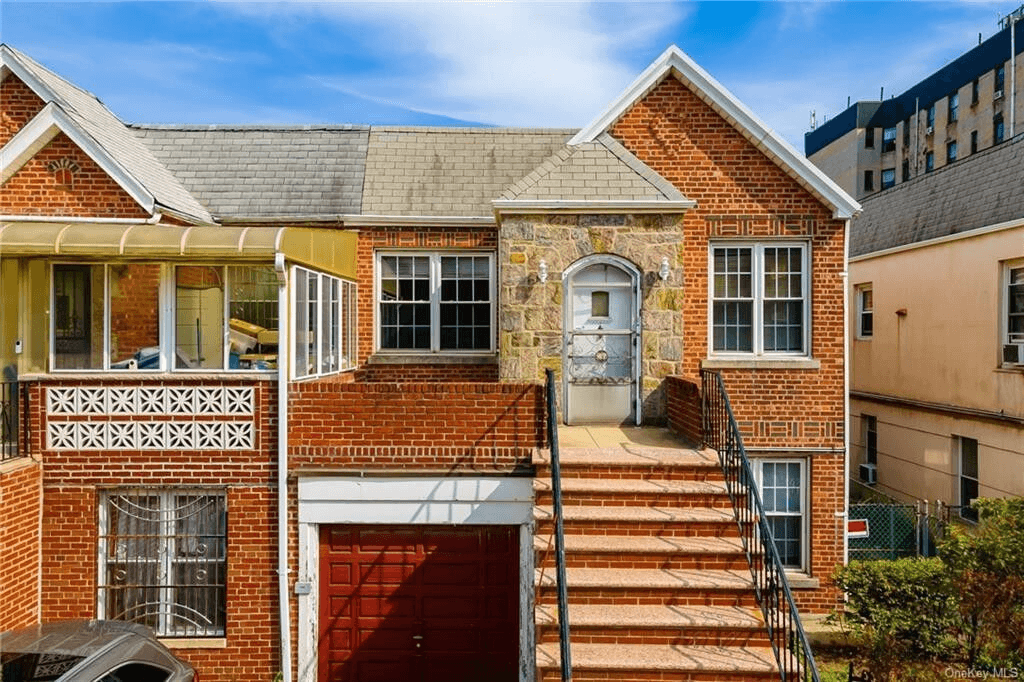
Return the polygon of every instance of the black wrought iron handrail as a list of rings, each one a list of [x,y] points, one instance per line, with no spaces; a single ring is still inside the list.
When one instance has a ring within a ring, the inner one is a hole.
[[[810,646],[801,622],[770,527],[767,522],[763,505],[733,412],[720,373],[701,369],[702,430],[704,443],[718,452],[728,491],[736,513],[743,546],[752,574],[756,596],[766,622],[770,639],[783,681],[819,682],[819,675]]]
[[[567,600],[566,569],[563,522],[557,423],[555,378],[553,370],[546,368],[546,392],[547,434],[550,451],[550,459],[554,529],[556,576],[561,672],[562,682],[570,682],[572,678],[569,636],[569,622]]]
[[[15,380],[0,382],[0,462],[29,455],[28,420],[29,410],[27,384]]]

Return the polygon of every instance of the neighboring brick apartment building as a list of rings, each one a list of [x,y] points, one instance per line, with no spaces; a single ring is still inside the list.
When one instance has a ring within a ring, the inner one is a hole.
[[[324,680],[369,641],[404,652],[387,660],[359,660],[373,680],[401,674],[402,665],[425,665],[449,679],[479,679],[458,666],[485,656],[510,679],[533,679],[533,454],[545,445],[541,378],[546,367],[558,372],[561,420],[573,423],[663,424],[681,409],[665,386],[672,381],[697,383],[701,368],[720,370],[757,471],[766,462],[787,473],[788,502],[773,511],[790,516],[787,559],[802,608],[826,612],[838,599],[829,577],[844,557],[846,439],[844,305],[847,223],[860,207],[676,48],[670,48],[589,126],[579,131],[481,128],[140,126],[123,124],[96,99],[12,48],[0,46],[0,144],[3,148],[0,238],[0,366],[5,370],[5,457],[0,469],[3,521],[1,630],[37,620],[79,617],[139,619],[151,625],[209,680],[269,680],[290,659],[286,679]],[[432,603],[461,624],[444,633],[402,618],[409,600]],[[402,585],[386,602],[365,591],[367,575]],[[432,652],[426,659],[406,654],[409,633]],[[365,602],[357,620],[345,605],[358,593]],[[458,621],[460,607],[486,609]]]
[[[975,47],[900,94],[878,101],[859,101],[805,135],[805,155],[842,188],[858,200],[987,149],[1015,136],[1024,122],[1024,20],[1023,6],[1001,20],[998,33]]]

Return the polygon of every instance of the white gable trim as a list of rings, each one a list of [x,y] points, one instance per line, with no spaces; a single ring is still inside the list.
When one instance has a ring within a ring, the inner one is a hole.
[[[560,212],[575,213],[597,212],[614,213],[684,213],[697,205],[694,200],[668,200],[662,199],[640,200],[612,200],[524,199],[499,199],[491,202],[497,213],[556,213]]]
[[[145,210],[152,214],[155,210],[155,197],[122,166],[118,163],[90,136],[82,130],[58,104],[50,102],[9,141],[0,151],[0,183],[5,183],[42,148],[61,132],[66,135]]]
[[[7,77],[8,72],[12,73],[28,86],[31,90],[45,102],[51,102],[59,99],[53,91],[34,75],[32,71],[24,66],[22,62],[8,46],[0,44],[0,81]]]
[[[849,219],[861,211],[858,203],[788,143],[769,128],[749,109],[677,47],[672,45],[656,60],[616,99],[591,123],[574,136],[567,144],[574,145],[594,141],[599,135],[605,132],[634,104],[671,73],[693,89],[698,96],[717,111],[751,142],[807,189],[832,208],[836,219]]]

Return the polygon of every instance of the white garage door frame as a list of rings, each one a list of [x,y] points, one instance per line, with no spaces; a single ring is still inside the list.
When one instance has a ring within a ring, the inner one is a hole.
[[[298,604],[298,682],[317,682],[317,646],[319,630],[319,534],[321,524],[433,525],[498,525],[519,527],[520,557],[520,609],[519,682],[532,682],[535,669],[533,517],[533,498],[532,479],[528,477],[372,477],[304,476],[298,479],[298,573],[295,588]]]

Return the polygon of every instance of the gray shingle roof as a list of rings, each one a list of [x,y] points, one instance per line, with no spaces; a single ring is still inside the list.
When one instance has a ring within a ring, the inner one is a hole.
[[[362,208],[364,215],[439,216],[491,216],[493,211],[491,201],[500,196],[505,189],[525,176],[563,146],[576,131],[566,130],[378,127],[370,130]]]
[[[684,196],[673,186],[607,134],[602,134],[594,141],[572,146],[565,146],[504,192],[501,199],[514,200],[581,200],[604,201],[631,200],[685,200]]]
[[[221,218],[323,218],[359,213],[369,131],[367,126],[298,126],[294,127],[216,126],[131,126],[136,135],[213,214]]]
[[[185,189],[178,181],[101,101],[90,93],[75,86],[25,55],[7,46],[18,62],[53,94],[52,101],[69,115],[79,128],[97,142],[115,162],[123,168],[154,197],[157,202],[171,210],[205,222],[211,222],[211,216]]]
[[[967,231],[1024,217],[1024,134],[1013,139],[872,196],[863,201],[863,212],[852,220],[850,255],[856,256]]]

